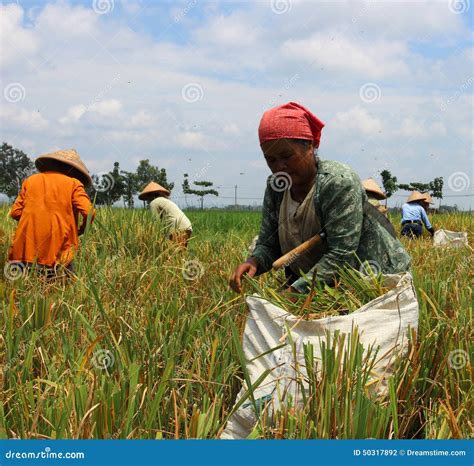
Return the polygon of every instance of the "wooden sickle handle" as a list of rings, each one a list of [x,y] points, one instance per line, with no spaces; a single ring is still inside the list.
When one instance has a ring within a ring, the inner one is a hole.
[[[288,265],[295,260],[298,256],[302,254],[306,251],[318,244],[321,243],[326,234],[322,233],[321,234],[317,234],[282,256],[280,258],[273,262],[272,266],[274,270],[278,270],[282,267]]]

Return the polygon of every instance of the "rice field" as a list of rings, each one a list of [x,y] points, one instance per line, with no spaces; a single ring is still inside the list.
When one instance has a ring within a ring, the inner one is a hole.
[[[239,339],[247,316],[243,296],[235,295],[227,286],[230,271],[246,256],[248,245],[258,230],[261,214],[254,212],[189,211],[195,234],[186,252],[164,239],[146,211],[100,208],[94,226],[82,238],[82,247],[76,259],[76,278],[49,283],[37,276],[0,277],[1,314],[0,321],[0,382],[2,397],[0,408],[0,438],[67,439],[139,439],[216,438],[222,432],[246,375]],[[472,250],[433,249],[429,238],[405,244],[412,256],[414,282],[420,305],[419,334],[412,334],[409,355],[399,362],[386,396],[373,396],[366,385],[371,362],[363,359],[355,343],[345,365],[338,367],[342,356],[337,341],[325,348],[320,377],[309,373],[310,395],[303,409],[283,409],[272,422],[258,425],[250,438],[404,438],[451,439],[471,438],[473,433],[472,344],[473,259]],[[473,214],[432,215],[434,227],[469,232],[469,244],[473,244]],[[15,223],[7,218],[8,206],[0,206],[0,265],[4,266]],[[261,288],[277,287],[279,275],[272,272],[258,279]]]

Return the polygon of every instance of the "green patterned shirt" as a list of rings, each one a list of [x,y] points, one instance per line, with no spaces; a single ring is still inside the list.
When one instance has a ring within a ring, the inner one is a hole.
[[[290,285],[301,292],[307,292],[316,272],[315,280],[333,284],[338,267],[348,265],[361,270],[361,262],[368,261],[368,265],[377,272],[388,273],[400,273],[408,270],[410,265],[410,257],[398,239],[394,238],[372,214],[364,212],[364,204],[368,199],[358,176],[348,165],[335,161],[319,160],[315,182],[314,205],[322,226],[326,234],[327,249],[321,258],[305,275]],[[267,186],[264,197],[261,227],[258,241],[252,256],[258,261],[257,275],[270,270],[274,261],[282,255],[279,241],[278,230],[280,206],[284,193],[274,190],[271,175],[267,181]]]

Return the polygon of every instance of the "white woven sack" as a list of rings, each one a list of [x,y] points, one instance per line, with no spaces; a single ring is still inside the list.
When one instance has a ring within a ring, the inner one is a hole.
[[[443,246],[456,247],[464,247],[468,245],[468,240],[466,232],[455,232],[441,229],[436,231],[433,238],[433,245],[437,247]]]
[[[410,273],[395,275],[384,275],[384,285],[389,288],[388,292],[352,313],[347,315],[311,320],[302,320],[255,294],[246,299],[249,310],[243,337],[243,347],[252,386],[267,369],[271,369],[270,373],[254,391],[257,408],[271,401],[274,410],[291,397],[292,405],[301,404],[301,385],[295,382],[296,377],[300,378],[306,374],[303,345],[312,343],[315,358],[321,360],[320,344],[327,339],[327,331],[331,336],[336,331],[350,335],[357,325],[361,342],[366,353],[369,348],[378,348],[377,361],[373,371],[379,376],[378,391],[384,391],[386,387],[386,379],[391,373],[397,357],[406,353],[408,345],[408,329],[417,329],[419,308]],[[251,432],[257,421],[253,403],[248,398],[230,418],[220,438],[227,439],[245,439]],[[284,346],[274,351],[272,349],[282,345],[282,337],[287,334],[289,327],[291,331],[291,338],[296,349],[296,359],[299,368],[295,369],[295,359],[292,346],[287,338],[283,340]],[[237,397],[237,401],[248,391],[245,383]]]

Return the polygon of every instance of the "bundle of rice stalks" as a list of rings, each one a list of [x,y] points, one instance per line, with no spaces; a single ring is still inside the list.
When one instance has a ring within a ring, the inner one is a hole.
[[[295,315],[300,316],[305,319],[311,319],[348,314],[358,309],[373,300],[385,294],[388,290],[384,285],[383,275],[370,272],[367,276],[356,270],[347,266],[338,270],[338,276],[333,286],[317,282],[313,283],[309,294],[289,293],[283,289],[277,290],[261,286],[256,279],[247,278],[254,292],[276,305]]]

